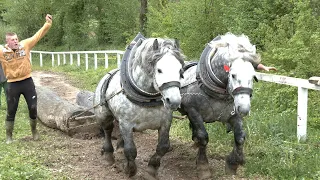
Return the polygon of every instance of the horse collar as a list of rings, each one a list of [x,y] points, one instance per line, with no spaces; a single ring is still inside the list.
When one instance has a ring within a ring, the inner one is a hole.
[[[163,103],[161,99],[162,97],[160,93],[149,93],[144,91],[137,87],[135,83],[130,77],[128,68],[130,61],[131,52],[132,48],[136,45],[139,45],[139,41],[140,42],[146,38],[144,37],[139,33],[130,44],[127,48],[123,56],[122,61],[120,68],[120,82],[125,94],[129,100],[136,104],[143,106],[147,106],[150,107],[163,105]]]
[[[220,80],[214,73],[211,66],[209,57],[212,50],[212,49],[208,44],[201,55],[199,63],[198,62],[196,73],[196,77],[199,83],[201,89],[203,89],[207,94],[211,96],[215,96],[217,94],[216,93],[224,95],[229,96],[228,92],[227,91],[227,85]]]

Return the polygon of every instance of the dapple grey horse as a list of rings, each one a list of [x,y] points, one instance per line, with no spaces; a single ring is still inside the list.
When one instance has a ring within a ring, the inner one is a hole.
[[[185,66],[184,78],[181,82],[181,91],[182,101],[179,110],[182,114],[186,114],[189,120],[192,131],[192,138],[195,144],[198,148],[198,153],[196,161],[200,179],[206,179],[211,177],[206,153],[206,149],[209,139],[209,137],[203,122],[209,123],[217,121],[230,125],[234,135],[234,147],[232,152],[226,157],[226,171],[230,173],[236,173],[237,167],[244,164],[243,145],[245,141],[245,132],[243,131],[242,124],[243,117],[249,113],[250,109],[251,96],[253,91],[253,80],[255,77],[255,72],[252,63],[257,63],[260,59],[256,51],[255,46],[250,43],[249,39],[244,35],[238,36],[229,33],[218,37],[211,41],[204,50],[198,63],[194,64],[190,64]]]
[[[111,140],[111,134],[114,126],[113,121],[115,118],[119,123],[120,131],[123,142],[125,159],[124,170],[129,177],[134,176],[137,172],[137,167],[135,161],[137,152],[133,137],[133,131],[143,131],[147,129],[158,130],[158,143],[155,154],[151,158],[148,164],[147,172],[152,176],[156,177],[161,158],[168,152],[170,146],[169,139],[169,131],[172,120],[172,111],[177,109],[181,102],[180,90],[180,81],[183,70],[184,60],[184,56],[180,51],[178,43],[174,40],[170,39],[156,38],[147,38],[137,36],[128,48],[122,61],[120,71],[115,70],[106,75],[99,83],[96,89],[94,104],[101,104],[94,109],[97,119],[105,133],[105,141],[102,149],[107,161],[111,166],[115,161],[113,154],[114,150]]]

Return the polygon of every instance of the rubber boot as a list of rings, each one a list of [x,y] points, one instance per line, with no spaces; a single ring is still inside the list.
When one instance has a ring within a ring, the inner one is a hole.
[[[12,143],[13,139],[12,141],[12,137],[14,126],[14,121],[7,121],[5,122],[6,128],[6,143],[8,144]]]
[[[38,140],[39,138],[39,134],[36,128],[37,124],[37,119],[30,119],[30,125],[33,138],[33,140]]]

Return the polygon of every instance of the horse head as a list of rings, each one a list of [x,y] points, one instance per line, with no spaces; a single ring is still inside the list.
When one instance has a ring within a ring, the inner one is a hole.
[[[144,71],[144,74],[150,79],[143,79],[146,81],[150,80],[150,82],[144,84],[150,87],[142,87],[150,91],[161,94],[164,106],[170,109],[175,110],[179,107],[181,102],[180,87],[180,80],[183,76],[184,55],[180,51],[179,45],[176,40],[168,39],[156,38],[150,38],[145,40],[142,44],[140,56],[141,61],[139,71]],[[137,50],[139,50],[139,46]]]
[[[230,68],[230,71],[228,77],[228,81],[227,90],[230,95],[233,96],[234,100],[235,111],[241,115],[246,115],[249,113],[251,105],[251,98],[253,90],[253,80],[255,76],[255,71],[251,63],[240,58],[235,60],[234,60]]]
[[[256,54],[256,50],[255,46],[251,44],[247,36],[243,35],[239,36],[236,36],[228,32],[225,36],[220,36],[218,40],[214,40],[209,44],[214,49],[210,52],[212,57],[211,61],[212,71],[217,71],[215,74],[220,78],[218,78],[221,82],[222,86],[226,86],[227,91],[229,95],[233,97],[234,101],[234,105],[235,111],[241,115],[247,115],[250,111],[251,102],[251,98],[253,90],[253,79],[256,79],[255,72],[252,62],[260,62],[260,56]]]
[[[180,80],[183,76],[183,69],[182,69],[184,62],[183,57],[179,50],[179,46],[177,42],[170,40],[166,40],[159,44],[158,39],[155,39],[153,45],[153,50],[156,52],[153,57],[156,63],[154,67],[153,82],[154,88],[162,94],[162,100],[164,103],[165,107],[175,110],[179,107],[181,102],[180,87]]]

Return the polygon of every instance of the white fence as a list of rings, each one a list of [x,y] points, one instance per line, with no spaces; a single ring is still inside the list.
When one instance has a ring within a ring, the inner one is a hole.
[[[256,74],[258,79],[264,81],[287,85],[294,86],[298,87],[298,97],[297,118],[297,135],[298,141],[305,141],[307,137],[307,121],[308,93],[308,89],[316,90],[320,90],[320,86],[313,84],[309,83],[309,81],[304,79],[288,77],[284,76],[276,75],[262,73],[258,73]]]
[[[118,67],[120,67],[121,57],[124,53],[124,51],[116,50],[107,50],[103,51],[77,51],[61,52],[57,52],[37,51],[31,51],[30,56],[30,60],[32,64],[32,55],[35,54],[39,54],[40,64],[41,68],[43,65],[43,55],[46,54],[51,55],[52,62],[52,66],[58,65],[56,66],[58,66],[62,64],[66,64],[68,58],[71,66],[73,63],[73,57],[75,56],[77,60],[77,65],[80,66],[81,60],[81,55],[86,57],[85,58],[85,62],[86,70],[88,70],[89,66],[89,55],[93,55],[94,59],[94,69],[97,69],[98,65],[98,54],[104,54],[105,68],[108,68],[109,64],[109,55],[116,55],[117,63]]]

